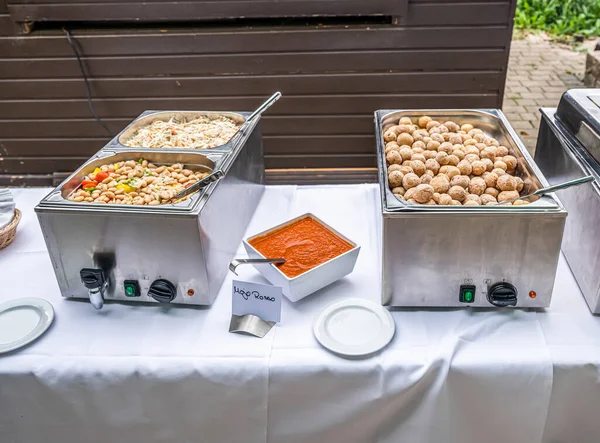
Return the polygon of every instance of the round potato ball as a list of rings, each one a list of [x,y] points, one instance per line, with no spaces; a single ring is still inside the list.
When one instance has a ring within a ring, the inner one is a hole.
[[[402,133],[406,133],[410,135],[412,132],[412,126],[410,125],[401,124],[397,126],[397,130],[395,131],[399,134],[398,135]]]
[[[453,186],[449,189],[448,194],[452,199],[457,201],[462,202],[465,200],[467,193],[463,187],[459,186]]]
[[[460,201],[456,200],[452,200],[451,203],[451,205],[456,206],[462,206],[462,203]]]
[[[410,160],[412,156],[413,152],[412,149],[406,146],[402,146],[398,151],[403,161]]]
[[[454,145],[455,144],[462,144],[462,140],[463,141],[461,136],[457,134],[451,134],[449,137],[448,141]]]
[[[524,200],[517,200],[512,203],[513,206],[517,206],[529,204],[530,203]]]
[[[479,195],[475,194],[467,194],[466,199],[465,197],[465,202],[468,201],[474,201],[478,203],[479,204],[481,204],[481,199]]]
[[[469,186],[469,192],[472,194],[478,195],[482,195],[485,191],[487,186],[486,183],[483,178],[479,177],[474,177],[476,178],[471,179]]]
[[[416,186],[409,189],[406,189],[405,193],[403,197],[405,200],[412,199],[414,196],[415,191],[416,193]]]
[[[479,159],[479,151],[476,146],[470,145],[466,146],[465,145],[465,149],[466,155],[473,155],[477,156],[477,159]]]
[[[439,192],[434,192],[432,199],[437,203],[439,204],[439,202],[440,196],[443,194],[437,193]]]
[[[393,129],[389,129],[383,134],[385,142],[396,141],[397,136],[395,131]]]
[[[411,160],[406,160],[402,162],[402,164],[403,166],[407,166],[412,167],[412,163]]]
[[[478,143],[474,146],[477,147],[481,155],[481,152],[487,148],[487,147],[488,146],[483,143]]]
[[[426,160],[429,159],[435,159],[438,153],[435,151],[433,151],[427,150],[423,152],[423,154]]]
[[[436,159],[432,158],[426,160],[425,165],[426,169],[431,171],[435,174],[439,173],[440,166],[441,166]]]
[[[446,126],[449,130],[451,132],[455,133],[459,131],[460,129],[459,125],[456,123],[452,121],[446,121],[445,123],[444,121],[444,126]]]
[[[414,150],[413,153],[410,159],[413,160],[419,160],[425,163],[426,159],[423,154],[419,153],[414,153]]]
[[[402,186],[404,175],[402,172],[398,171],[394,171],[388,174],[388,180],[390,187],[394,188]]]
[[[508,155],[509,153],[509,151],[507,147],[500,145],[497,149],[497,157],[503,157]]]
[[[450,136],[451,138],[452,133],[448,132],[446,133],[442,133],[441,135],[443,136],[444,140],[445,141],[449,142],[450,140]]]
[[[452,166],[449,165],[445,166],[448,169],[444,172],[451,180],[454,176],[461,175],[460,172],[460,171],[456,166]],[[440,172],[441,170],[443,168],[440,168]]]
[[[436,161],[441,165],[448,165],[449,161],[448,157],[450,156],[445,152],[443,151],[439,152],[438,152],[436,156]]]
[[[409,174],[414,172],[412,168],[413,167],[402,165],[397,169],[405,175]]]
[[[469,135],[471,135],[473,139],[477,141],[477,143],[483,143],[486,137],[485,136],[482,132],[473,132],[476,130],[471,130],[472,134]]]
[[[509,168],[508,167],[506,163],[502,160],[497,160],[494,164],[494,169],[501,169],[505,171]]]
[[[462,161],[465,157],[466,156],[465,152],[461,149],[456,149],[456,148],[452,151],[451,155],[455,155],[457,157]],[[454,147],[458,146],[462,146],[460,145],[454,145]]]
[[[520,192],[523,190],[524,186],[524,181],[519,177],[514,177],[515,180],[517,184],[516,189],[516,191]]]
[[[443,124],[442,124],[438,126],[438,130],[439,129],[441,134],[448,133],[450,132],[448,128]]]
[[[479,160],[471,163],[472,169],[472,174],[476,175],[480,175],[487,171],[486,165],[481,161]]]
[[[431,200],[424,204],[427,205],[436,205],[436,203],[433,199]]]
[[[484,193],[492,196],[496,198],[499,194],[500,190],[499,192],[498,189],[489,187],[486,189]]]
[[[440,134],[439,134],[434,133],[430,135],[430,136],[433,142],[434,141],[441,143],[445,142],[445,141],[444,137]]]
[[[499,145],[499,143],[497,139],[490,137],[488,139],[490,143],[490,146],[498,147]]]
[[[432,140],[427,143],[426,148],[428,150],[434,151],[438,151],[438,149],[440,146],[440,142]]]
[[[441,194],[438,201],[438,204],[441,205],[447,206],[452,204],[452,198],[447,194]]]
[[[423,137],[422,141],[427,145],[431,140],[432,142],[432,138],[428,135],[424,137]]]
[[[412,149],[413,154],[422,154],[427,151],[420,148],[416,148]]]
[[[502,202],[519,198],[519,193],[516,191],[501,191],[497,197],[498,202]]]
[[[420,178],[417,174],[413,173],[410,173],[403,176],[402,186],[407,190],[408,190],[417,186],[420,184]]]
[[[402,117],[401,119],[400,117],[399,124],[401,124],[412,125],[413,123],[411,119],[412,118],[406,117]]]
[[[477,143],[477,141],[471,138],[466,139],[468,140],[463,140],[463,145],[466,146],[475,146]],[[479,150],[478,151],[479,153]]]
[[[428,184],[421,184],[416,187],[416,191],[413,198],[418,202],[422,204],[426,203],[432,199],[434,192],[433,187]]]
[[[439,152],[443,152],[449,155],[454,149],[452,144],[449,142],[442,142],[438,147],[437,151]]]
[[[496,186],[500,191],[516,191],[517,185],[517,181],[511,176],[507,174],[504,174],[498,178]]]
[[[470,162],[465,159],[460,161],[457,165],[457,167],[462,175],[470,175],[472,172],[472,166]]]
[[[485,205],[489,203],[493,203],[496,204],[497,202],[496,198],[493,196],[489,194],[484,193],[484,194],[480,196],[481,204]]]
[[[515,170],[517,166],[517,158],[511,155],[505,155],[507,156],[502,157],[502,161],[506,164],[507,168],[507,170]]]
[[[494,152],[488,148],[484,148],[480,153],[480,158],[483,159],[489,159],[492,163],[492,165],[495,160],[496,156]]]
[[[452,154],[448,156],[448,164],[453,166],[457,166],[460,161],[460,159],[456,156]]]
[[[450,187],[450,183],[448,178],[444,175],[437,175],[431,180],[430,184],[433,188],[435,192],[442,194],[446,193],[449,189]]]
[[[419,130],[413,131],[412,136],[415,141],[421,141],[425,138],[424,137],[428,136],[428,132],[425,130],[421,129]]]
[[[399,151],[397,150],[390,150],[386,155],[386,159],[388,163],[393,164],[401,164],[403,161],[402,156],[401,156]]]
[[[387,170],[388,174],[394,171],[401,171],[402,166],[397,164],[393,164],[389,166],[388,166]]]
[[[407,133],[400,133],[402,134],[398,135],[397,140],[396,140],[399,145],[409,145],[409,146],[413,144],[415,140],[414,140],[413,136]]]
[[[464,145],[465,141],[466,141],[470,139],[470,136],[467,134],[461,131],[460,135],[462,139],[462,142]]]
[[[420,178],[420,183],[423,184],[430,184],[433,178],[431,175],[427,174],[423,174]]]
[[[419,118],[418,119],[418,125],[422,128],[426,128],[427,124],[432,121],[432,118],[428,116],[423,116]]]
[[[441,123],[437,121],[433,120],[429,120],[426,124],[425,127],[428,131],[429,130],[435,127],[440,126]]]
[[[473,125],[469,124],[463,124],[460,128],[461,130],[467,133],[472,130],[474,129]]]
[[[393,194],[397,195],[402,196],[405,194],[406,190],[402,187],[396,187],[392,189]]]
[[[464,202],[463,206],[479,206],[479,203],[476,201],[472,200],[468,200]]]
[[[390,142],[386,144],[385,151],[386,155],[389,151],[394,150],[399,150],[400,148],[400,146],[395,142]]]
[[[420,176],[424,174],[426,170],[425,164],[423,161],[419,160],[413,160],[415,161],[411,161],[411,165],[409,165],[413,168],[413,172],[417,175]]]
[[[484,158],[480,160],[484,163],[485,167],[486,165],[486,170],[487,172],[491,172],[494,168],[492,160],[491,160],[488,158]]]
[[[496,173],[492,172],[485,172],[482,177],[485,182],[487,188],[488,187],[496,187],[497,179],[498,181],[498,176]]]
[[[495,168],[490,172],[492,172],[499,176],[507,174],[505,173],[507,172],[503,169],[499,168]]]
[[[470,180],[468,176],[462,175],[457,175],[451,178],[450,185],[452,187],[456,186],[460,186],[463,188],[467,189],[469,186]]]
[[[426,144],[421,140],[416,140],[412,145],[412,147],[413,149],[418,148],[425,150],[426,148]]]

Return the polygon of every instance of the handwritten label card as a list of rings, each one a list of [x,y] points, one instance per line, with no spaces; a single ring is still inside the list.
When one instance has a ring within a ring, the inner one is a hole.
[[[280,322],[282,297],[282,289],[279,287],[242,281],[233,280],[232,287],[232,315],[240,315],[253,314],[266,321]]]

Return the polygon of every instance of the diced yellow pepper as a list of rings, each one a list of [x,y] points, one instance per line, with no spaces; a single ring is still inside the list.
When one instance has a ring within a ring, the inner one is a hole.
[[[117,189],[122,189],[127,193],[133,192],[136,189],[125,183],[121,183],[116,186]]]

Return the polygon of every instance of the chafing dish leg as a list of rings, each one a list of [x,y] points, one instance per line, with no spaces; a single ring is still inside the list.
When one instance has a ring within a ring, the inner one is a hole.
[[[100,269],[84,268],[80,270],[80,275],[81,279],[88,291],[90,301],[94,308],[98,310],[102,308],[104,303],[104,292],[108,284],[103,271]]]

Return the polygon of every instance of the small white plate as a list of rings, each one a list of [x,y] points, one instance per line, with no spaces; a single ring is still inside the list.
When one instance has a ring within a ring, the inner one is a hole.
[[[43,334],[50,326],[54,318],[54,311],[51,304],[45,300],[37,298],[21,298],[0,304],[0,354],[6,353],[17,349],[24,346],[33,341]]]
[[[333,352],[341,355],[354,357],[367,355],[377,352],[387,345],[394,336],[395,324],[391,314],[382,306],[371,301],[357,298],[335,302],[327,306],[322,313],[318,315],[313,327],[314,335],[323,346]]]

